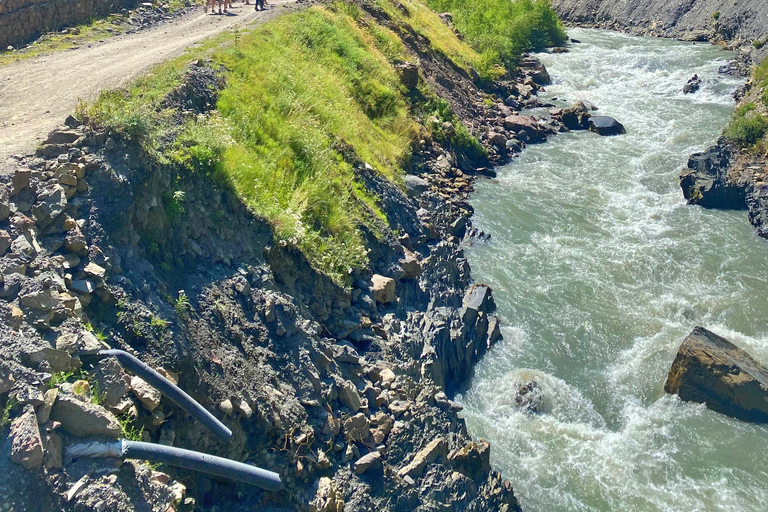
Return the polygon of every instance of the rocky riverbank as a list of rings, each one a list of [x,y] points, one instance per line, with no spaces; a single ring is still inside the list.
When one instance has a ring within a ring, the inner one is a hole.
[[[490,468],[488,442],[470,439],[452,394],[466,384],[478,359],[501,338],[490,287],[473,283],[463,249],[468,240],[483,238],[472,227],[468,196],[476,179],[492,174],[491,166],[507,161],[530,142],[539,142],[563,128],[560,122],[543,123],[519,113],[522,107],[537,105],[536,93],[550,78],[535,59],[524,59],[518,74],[482,89],[471,77],[402,26],[393,24],[372,4],[360,6],[400,35],[419,64],[402,63],[401,80],[410,89],[425,80],[484,144],[489,155],[479,162],[428,136],[419,141],[403,188],[385,179],[347,147],[338,147],[362,186],[376,195],[386,216],[367,237],[370,267],[353,275],[348,289],[315,270],[291,242],[276,239],[271,225],[251,212],[233,190],[204,172],[183,174],[172,164],[162,163],[121,133],[110,133],[85,119],[70,118],[32,155],[19,158],[0,186],[0,315],[0,402],[3,408],[0,501],[12,510],[317,510],[520,510],[511,485]],[[247,462],[280,473],[285,490],[272,493],[171,468],[154,468],[145,464],[68,458],[66,447],[79,440],[124,437],[188,448]],[[86,356],[107,346],[130,352],[176,382],[234,431],[225,445],[136,375],[129,375],[114,358],[95,363]],[[219,72],[196,61],[187,68],[184,81],[162,104],[179,110],[179,119],[209,115],[223,81]],[[448,135],[456,128],[450,123],[423,119]]]
[[[616,30],[627,30],[640,35],[670,37],[690,41],[740,41],[744,44],[749,44],[766,36],[766,20],[768,16],[768,4],[760,0],[741,0],[734,2],[719,0],[650,0],[642,3],[631,0],[553,0],[552,4],[563,21],[570,24]]]

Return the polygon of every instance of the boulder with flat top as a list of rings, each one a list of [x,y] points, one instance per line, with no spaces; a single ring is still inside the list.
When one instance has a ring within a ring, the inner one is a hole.
[[[768,423],[768,369],[745,352],[724,338],[697,326],[681,345],[670,370],[665,385],[665,392],[679,395],[682,400],[703,403],[710,409],[745,421],[759,423]]]

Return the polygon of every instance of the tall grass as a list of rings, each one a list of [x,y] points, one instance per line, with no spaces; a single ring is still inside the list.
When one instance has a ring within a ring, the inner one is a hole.
[[[461,32],[472,47],[482,54],[485,60],[505,65],[513,64],[522,52],[533,50],[540,50],[545,47],[562,43],[566,38],[566,33],[555,12],[551,7],[549,0],[426,0],[430,7],[439,12],[447,11],[452,14],[455,26]]]

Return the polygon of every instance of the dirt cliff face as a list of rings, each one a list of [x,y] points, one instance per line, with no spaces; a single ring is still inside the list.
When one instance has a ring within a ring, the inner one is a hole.
[[[742,39],[749,42],[768,33],[768,3],[763,0],[740,0],[736,2],[728,0],[553,0],[552,5],[564,21],[577,24],[598,25],[605,28],[624,29],[644,34],[678,38],[695,41]]]

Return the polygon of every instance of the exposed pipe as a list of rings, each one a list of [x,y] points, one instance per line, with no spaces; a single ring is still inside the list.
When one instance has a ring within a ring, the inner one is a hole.
[[[68,459],[72,459],[80,457],[103,458],[137,459],[160,463],[206,473],[215,476],[238,481],[271,491],[279,491],[282,487],[279,474],[253,466],[228,459],[189,450],[162,445],[124,440],[116,441],[77,443],[67,447],[65,452]]]
[[[173,402],[192,416],[213,432],[221,442],[226,443],[232,436],[231,430],[180,388],[156,371],[129,353],[118,349],[100,350],[97,355],[101,358],[106,357],[116,357],[123,367],[135,373]]]

